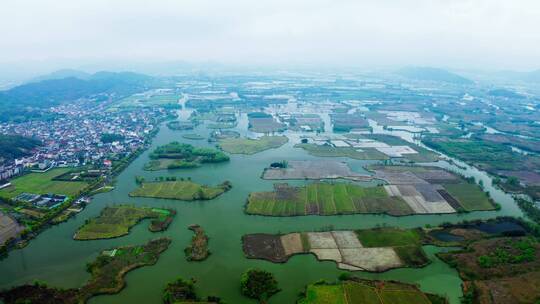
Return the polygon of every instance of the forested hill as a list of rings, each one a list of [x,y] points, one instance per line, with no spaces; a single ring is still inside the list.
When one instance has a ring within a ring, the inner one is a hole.
[[[119,95],[131,94],[136,92],[147,86],[153,77],[127,72],[120,73],[104,72],[99,72],[91,76],[86,80],[73,77],[45,80],[21,85],[4,92],[0,92],[0,101],[2,104],[6,103],[16,103],[29,106],[44,107],[57,104],[63,101],[67,101],[102,93],[115,93]]]
[[[424,67],[407,67],[397,71],[397,74],[403,77],[416,80],[425,81],[445,82],[446,83],[460,84],[464,85],[474,83],[471,80],[454,73],[448,71],[443,69],[438,68]]]
[[[40,141],[35,139],[16,135],[0,135],[0,164],[7,160],[10,160],[24,156],[29,155],[29,151],[42,144]]]
[[[89,76],[87,79],[72,77],[60,79],[52,79],[29,83],[18,86],[6,91],[0,92],[0,121],[8,121],[16,119],[22,119],[34,116],[39,115],[39,109],[47,108],[63,102],[76,100],[81,98],[94,96],[100,94],[115,94],[115,96],[126,96],[138,92],[143,91],[152,86],[154,82],[154,78],[149,76],[128,72],[115,73],[113,72],[99,72]]]

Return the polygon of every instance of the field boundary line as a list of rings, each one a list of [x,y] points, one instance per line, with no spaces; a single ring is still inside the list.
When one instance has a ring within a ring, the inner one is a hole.
[[[347,292],[346,283],[344,283],[342,288],[343,288],[344,297],[346,304],[349,304],[349,296]]]
[[[335,191],[337,188],[333,183],[332,187],[331,196],[331,202],[333,206],[334,212],[334,214],[337,214],[338,213],[337,208],[334,197],[335,197]]]
[[[304,215],[308,215],[308,211],[309,199],[308,200],[309,194],[309,188],[307,185],[305,188],[305,198],[304,211]]]
[[[373,288],[375,289],[375,292],[380,301],[381,304],[385,304],[380,294],[381,293],[379,293],[377,288]]]
[[[356,212],[360,211],[357,209],[355,204],[351,196],[348,191],[348,189],[349,185],[345,185],[345,189],[348,197],[355,212]]]

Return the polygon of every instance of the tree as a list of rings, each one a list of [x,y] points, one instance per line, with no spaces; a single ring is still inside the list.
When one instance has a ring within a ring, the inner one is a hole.
[[[272,273],[264,270],[251,268],[242,274],[241,279],[241,291],[243,295],[250,298],[255,299],[262,303],[265,303],[265,301],[275,294],[280,291],[278,284]]]
[[[516,177],[512,176],[510,176],[509,178],[508,176],[507,182],[509,185],[514,186],[519,186],[519,181]]]

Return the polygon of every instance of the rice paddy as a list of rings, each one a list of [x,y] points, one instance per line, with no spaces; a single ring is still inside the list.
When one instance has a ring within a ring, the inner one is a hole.
[[[363,213],[385,213],[393,215],[402,215],[413,214],[413,211],[401,197],[390,196],[382,186],[368,187],[345,183],[313,183],[302,187],[293,187],[286,184],[274,184],[274,191],[268,192],[254,192],[249,195],[246,208],[246,212],[250,214],[277,216],[312,215],[329,215]]]

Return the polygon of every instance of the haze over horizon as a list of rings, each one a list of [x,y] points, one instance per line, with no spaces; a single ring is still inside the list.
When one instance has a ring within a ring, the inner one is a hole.
[[[0,66],[32,72],[94,65],[103,67],[134,63],[173,62],[217,63],[244,66],[255,65],[270,66],[305,65],[381,67],[412,65],[450,67],[459,69],[512,70],[528,71],[538,69],[540,60],[540,34],[539,30],[540,1],[522,0],[518,6],[515,2],[499,0],[480,0],[434,1],[422,0],[404,1],[394,0],[383,3],[374,0],[356,1],[301,0],[297,1],[252,1],[240,0],[223,2],[200,0],[147,2],[142,0],[116,1],[95,0],[89,1],[18,0],[2,2],[0,13],[0,27],[4,28],[0,41]]]

